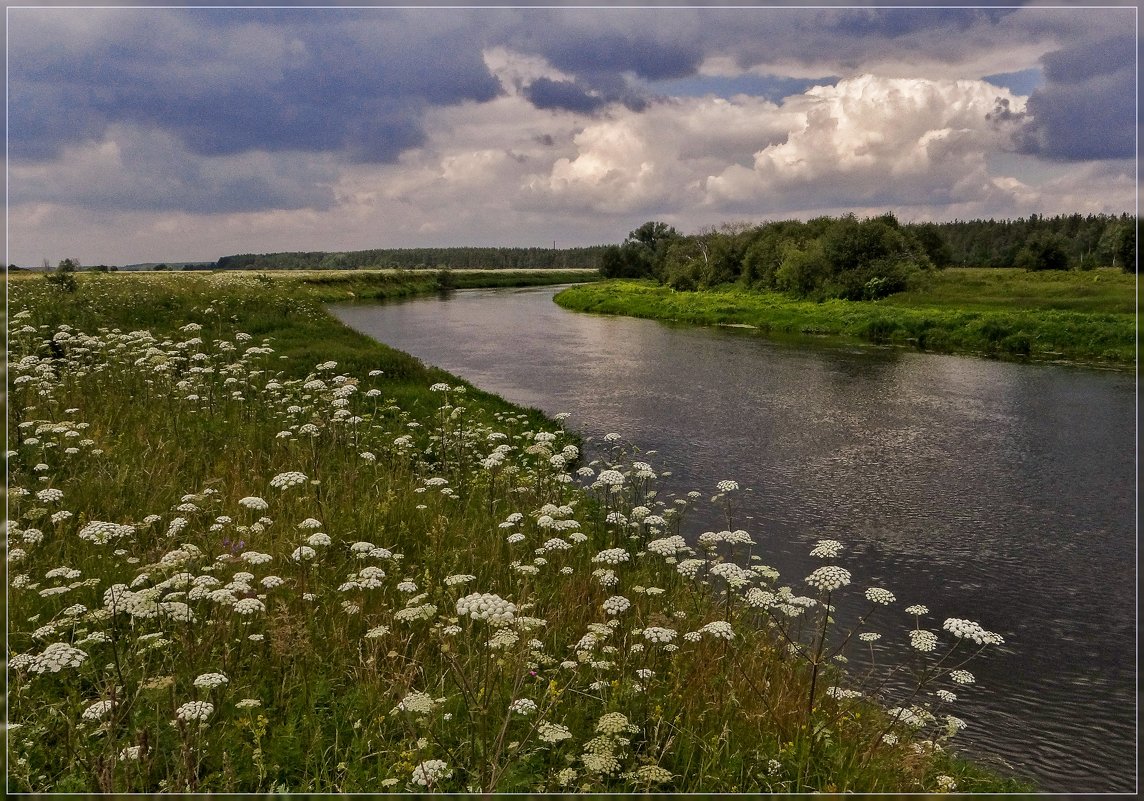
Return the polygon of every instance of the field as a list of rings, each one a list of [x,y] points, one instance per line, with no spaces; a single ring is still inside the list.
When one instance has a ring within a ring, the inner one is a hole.
[[[441,791],[596,792],[1007,791],[1028,789],[956,758],[957,697],[973,691],[968,662],[1001,639],[968,620],[934,620],[918,599],[900,599],[845,569],[845,543],[806,539],[824,565],[805,577],[783,578],[764,563],[736,516],[737,483],[730,477],[678,497],[656,494],[656,470],[631,443],[609,435],[597,460],[585,461],[578,437],[535,411],[520,409],[341,326],[321,308],[321,300],[361,292],[360,275],[315,286],[290,277],[224,274],[80,275],[73,287],[32,275],[9,281],[8,548],[9,790],[24,792],[304,792]],[[722,512],[725,530],[697,533],[688,520],[700,504]],[[845,593],[864,600],[861,617],[828,614]],[[844,657],[867,654],[870,669],[844,673]]]
[[[878,301],[803,301],[778,293],[726,287],[700,292],[679,292],[647,282],[610,281],[571,288],[557,295],[557,302],[570,309],[662,319],[708,325],[732,324],[753,326],[764,332],[839,336],[942,352],[968,353],[993,357],[1065,362],[1118,369],[1131,368],[1135,363],[1136,321],[1135,277],[1118,270],[1031,273],[1012,269],[951,269],[930,274],[912,290]]]

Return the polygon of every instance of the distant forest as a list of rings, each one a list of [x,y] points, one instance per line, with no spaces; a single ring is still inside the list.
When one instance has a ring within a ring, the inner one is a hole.
[[[221,257],[213,269],[245,270],[407,269],[570,269],[581,268],[598,269],[604,246],[565,249],[488,247],[468,247],[383,249],[343,252],[298,252],[259,254],[245,254]]]
[[[212,262],[178,262],[129,266],[125,269],[170,270],[503,269],[599,269],[606,276],[651,277],[678,288],[699,288],[732,281],[813,294],[826,275],[849,270],[848,287],[832,286],[831,293],[852,297],[897,290],[911,269],[955,267],[1012,267],[1028,269],[1088,269],[1113,266],[1136,272],[1137,219],[1131,215],[1069,215],[927,223],[899,223],[892,213],[860,221],[851,214],[843,217],[728,224],[685,236],[663,222],[646,222],[621,244],[570,248],[461,247],[377,249],[341,252],[289,252],[229,255]],[[78,260],[66,259],[73,269],[118,270],[104,265],[80,267]],[[860,286],[853,284],[865,274]]]
[[[1136,219],[1131,216],[1070,215],[1050,218],[1034,215],[1028,219],[902,224],[891,214],[860,220],[853,215],[714,227],[685,236],[663,222],[649,221],[630,233],[624,243],[605,248],[599,270],[606,277],[651,278],[678,290],[697,290],[730,283],[777,290],[808,298],[876,299],[905,289],[913,277],[928,269],[951,267],[1013,267],[1031,270],[1091,269],[1100,266],[1136,271]]]

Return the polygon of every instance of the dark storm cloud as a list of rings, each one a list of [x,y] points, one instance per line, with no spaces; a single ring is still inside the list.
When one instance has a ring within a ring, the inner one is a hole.
[[[1123,35],[1092,42],[1046,54],[1042,60],[1045,84],[1033,92],[1028,102],[1027,112],[1031,120],[1021,134],[1020,149],[1024,152],[1059,160],[1081,160],[1131,158],[1135,156],[1136,41],[1132,35]]]
[[[57,154],[63,145],[97,137],[111,122],[128,121],[175,132],[193,153],[214,156],[256,150],[340,151],[355,159],[390,162],[406,149],[424,141],[418,118],[426,107],[492,99],[501,89],[483,63],[480,50],[445,26],[435,33],[433,23],[443,21],[445,11],[418,17],[414,25],[400,12],[378,11],[299,16],[301,12],[281,11],[269,18],[248,12],[123,10],[100,18],[104,27],[89,34],[83,48],[70,47],[66,30],[56,42],[42,40],[53,28],[49,10],[37,9],[24,37],[25,12],[13,14],[10,25],[15,51],[11,60],[9,117],[11,153],[15,159],[43,159]]]
[[[559,81],[541,77],[531,83],[523,89],[523,95],[538,109],[559,109],[582,113],[593,113],[608,102],[603,98],[593,94],[571,81]]]

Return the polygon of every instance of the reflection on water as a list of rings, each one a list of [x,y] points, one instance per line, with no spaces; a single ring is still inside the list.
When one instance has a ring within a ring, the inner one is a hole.
[[[743,496],[743,522],[788,581],[807,575],[809,543],[823,535],[847,542],[848,567],[871,583],[888,586],[904,604],[926,602],[936,619],[967,616],[1006,636],[1006,645],[972,667],[979,682],[954,711],[971,725],[959,738],[972,755],[995,755],[1051,792],[1128,791],[1135,789],[1135,695],[1134,382],[1130,376],[883,349],[780,343],[738,329],[695,329],[633,319],[570,313],[551,303],[552,289],[475,290],[396,304],[335,307],[343,322],[514,402],[572,415],[568,424],[589,437],[616,430],[672,471],[670,489],[711,491],[718,479],[733,478],[754,491]]]

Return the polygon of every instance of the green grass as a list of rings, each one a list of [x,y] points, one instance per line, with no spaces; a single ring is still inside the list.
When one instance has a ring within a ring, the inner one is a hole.
[[[891,652],[879,653],[872,685],[842,672],[834,658],[860,646],[844,632],[874,628],[904,642],[916,619],[891,605],[830,625],[823,613],[832,596],[797,580],[794,591],[811,595],[783,605],[778,574],[750,559],[746,543],[663,549],[664,537],[687,532],[692,499],[655,496],[653,470],[630,443],[616,442],[585,488],[564,477],[579,465],[576,436],[532,410],[520,409],[341,326],[320,306],[324,293],[302,283],[249,275],[83,276],[70,293],[38,277],[11,281],[8,506],[9,787],[20,792],[370,792],[419,789],[428,769],[433,791],[927,792],[950,780],[966,792],[1029,789],[956,758],[950,702],[933,694],[939,688],[968,692],[946,672],[974,652],[950,636],[934,652],[911,653],[907,666],[918,688],[898,699],[919,725],[907,725],[871,699]],[[457,600],[474,593],[494,594],[516,609],[503,626],[470,616]],[[734,529],[734,488],[723,487],[714,501]],[[211,705],[203,725],[187,717],[195,701]],[[747,582],[735,590],[719,574]],[[670,649],[655,633],[671,629]],[[604,607],[623,595],[627,609]]]
[[[677,292],[650,282],[609,281],[573,287],[558,294],[556,303],[573,310],[670,320],[703,325],[749,325],[766,333],[828,335],[907,346],[929,351],[973,354],[1004,358],[1059,361],[1117,369],[1134,367],[1136,334],[1134,277],[1112,269],[1072,273],[1029,273],[1017,270],[952,269],[928,275],[916,289],[879,301],[804,301],[777,292],[753,291],[731,286],[700,292]]]

